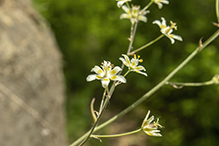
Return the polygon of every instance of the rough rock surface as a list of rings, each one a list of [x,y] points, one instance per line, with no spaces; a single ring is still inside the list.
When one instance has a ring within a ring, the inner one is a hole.
[[[48,26],[40,16],[34,9],[30,0],[0,0],[0,130],[0,146],[63,146],[67,145],[65,132],[64,91],[64,80],[62,70],[62,58],[53,35]]]

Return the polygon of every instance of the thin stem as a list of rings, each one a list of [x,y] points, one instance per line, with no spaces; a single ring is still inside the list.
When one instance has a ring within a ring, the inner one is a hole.
[[[150,96],[158,90],[169,80],[181,69],[195,56],[202,50],[210,43],[216,38],[217,38],[219,34],[219,30],[218,30],[202,45],[201,49],[200,47],[197,48],[178,66],[163,80],[153,88],[145,94],[138,100],[134,103],[121,112],[104,123],[97,127],[96,131],[97,131],[102,128],[111,123],[120,117],[124,115],[133,109],[148,98]]]
[[[163,37],[164,37],[164,34],[161,35],[152,41],[141,47],[135,50],[128,54],[130,56],[131,54],[131,56],[145,48],[151,45],[156,42]]]
[[[129,69],[124,75],[124,78],[130,71]]]
[[[197,83],[187,83],[173,82],[166,82],[166,84],[173,85],[186,86],[205,86],[214,84],[214,81],[213,80],[209,80],[211,81]]]
[[[106,135],[91,135],[95,137],[100,137],[104,138],[109,137],[117,137],[126,136],[132,134],[134,134],[141,131],[141,128],[138,129],[134,131],[124,133],[120,134]]]
[[[114,80],[113,84],[110,89],[109,93],[110,99],[115,89],[116,83]]]
[[[98,123],[104,112],[105,111],[110,99],[115,88],[115,82],[113,82],[113,84],[110,89],[110,91],[108,91],[108,86],[104,91],[102,99],[101,104],[102,108],[101,106],[98,117],[96,121],[90,131],[87,137],[83,140],[81,144],[78,145],[81,146],[85,144],[91,136],[95,129],[98,124]],[[107,97],[106,98],[105,97],[106,93],[107,93]],[[104,99],[103,101],[104,97],[105,99],[105,101]]]
[[[104,123],[95,128],[94,132],[95,132],[101,129],[107,125],[111,123],[120,117],[131,111],[133,109],[148,98],[149,97],[163,86],[164,86],[167,81],[168,81],[181,69],[193,58],[210,43],[216,38],[217,38],[219,34],[219,30],[218,30],[201,46],[200,46],[194,51],[178,66],[163,80],[159,83],[153,88],[141,97],[141,98],[131,105],[118,114],[113,117]],[[77,140],[71,145],[69,146],[75,146],[83,140],[89,133],[87,132]]]
[[[141,11],[142,12],[149,8],[149,5],[150,7],[153,3],[152,0],[149,4],[144,7]]]
[[[128,2],[126,2],[127,7],[131,10],[130,6]]]
[[[109,103],[109,99],[111,98],[105,98],[105,101],[103,103],[104,103],[102,109],[101,108],[98,116],[94,124],[89,132],[89,133],[86,137],[79,145],[79,146],[83,146],[89,139],[95,129],[99,122],[101,117],[102,117],[103,114],[106,108],[108,103]],[[104,90],[103,97],[104,98],[105,95],[108,90],[108,87]],[[103,99],[101,100],[103,101]],[[102,102],[100,103],[102,104]]]
[[[103,106],[106,93],[106,88],[105,88],[102,98],[100,106],[99,113],[102,111]]]
[[[134,30],[133,28],[133,24],[131,28],[130,41],[128,49],[127,54],[129,54],[132,48],[133,42],[134,42],[134,38],[136,33],[138,22],[138,21],[137,21],[134,26]],[[137,19],[138,20],[138,16]]]
[[[216,14],[218,22],[219,24],[219,0],[216,0]]]

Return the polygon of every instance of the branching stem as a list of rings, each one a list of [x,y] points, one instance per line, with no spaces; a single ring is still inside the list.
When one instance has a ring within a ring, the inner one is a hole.
[[[104,123],[100,125],[94,129],[90,132],[90,131],[86,133],[78,139],[73,143],[69,146],[75,146],[77,145],[87,137],[91,137],[90,136],[89,134],[97,131],[101,129],[107,125],[111,123],[120,117],[124,115],[129,112],[144,101],[154,93],[160,89],[163,86],[181,69],[193,58],[209,44],[216,38],[217,38],[219,34],[219,30],[218,30],[201,46],[200,46],[193,51],[184,61],[180,64],[165,78],[153,88],[145,94],[138,100],[128,107],[121,112],[110,119]],[[99,118],[96,120],[99,121]],[[111,91],[110,89],[110,93],[111,95]]]
[[[163,34],[161,35],[152,41],[141,47],[127,54],[128,55],[130,56],[131,54],[131,56],[140,51],[147,47],[148,47],[156,42],[163,37],[165,36]]]

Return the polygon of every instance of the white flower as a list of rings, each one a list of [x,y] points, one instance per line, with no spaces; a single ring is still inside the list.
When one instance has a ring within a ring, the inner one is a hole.
[[[117,4],[118,7],[120,8],[124,3],[132,1],[130,0],[115,0],[118,1]]]
[[[158,127],[162,128],[162,126],[158,123],[159,121],[159,119],[157,119],[156,123],[155,120],[152,124],[153,119],[154,121],[154,116],[152,116],[148,119],[150,112],[150,110],[149,110],[142,124],[141,128],[147,135],[152,136],[162,136],[159,132],[161,131],[156,129],[160,128]]]
[[[138,6],[132,6],[132,8],[128,8],[128,7],[124,5],[123,7],[122,5],[122,8],[126,13],[121,14],[120,19],[125,19],[123,18],[127,19],[131,19],[130,20],[133,25],[136,21],[137,23],[137,17],[138,19],[139,20],[144,22],[148,21],[147,20],[146,16],[143,15],[145,15],[150,12],[148,10],[146,11],[142,11],[138,10],[141,8]]]
[[[174,34],[170,34],[173,32],[173,29],[177,30],[177,27],[175,22],[174,24],[171,20],[170,22],[171,26],[167,26],[166,23],[166,22],[165,18],[161,17],[162,21],[162,22],[158,20],[153,21],[153,24],[157,24],[161,29],[161,33],[162,33],[170,39],[172,44],[176,41],[174,39],[181,41],[182,41],[182,37]]]
[[[121,55],[125,58],[120,57],[119,59],[124,63],[122,64],[126,65],[129,69],[131,71],[133,71],[144,75],[147,76],[147,74],[143,72],[141,72],[141,70],[146,71],[146,70],[143,66],[139,65],[138,67],[138,63],[140,62],[143,62],[142,58],[141,60],[139,55],[137,59],[135,54],[134,56],[135,57],[131,59],[131,62],[128,56],[124,54]]]
[[[163,7],[163,4],[169,4],[169,1],[168,0],[152,0],[156,4],[157,4],[159,9],[161,9]],[[163,4],[162,3],[163,3]]]
[[[97,74],[92,74],[87,77],[86,80],[88,81],[92,81],[96,79],[101,81],[103,88],[109,87],[108,86],[108,85],[110,82],[110,80],[117,81],[115,80],[122,82],[122,83],[126,83],[126,79],[122,76],[120,75],[116,75],[118,72],[122,70],[121,68],[117,66],[115,67],[114,68],[110,61],[104,61],[102,64],[101,68],[98,66],[94,66],[96,67],[92,68],[91,72],[95,72]]]

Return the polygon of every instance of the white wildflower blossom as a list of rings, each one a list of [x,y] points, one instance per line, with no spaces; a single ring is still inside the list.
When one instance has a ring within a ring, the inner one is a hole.
[[[177,27],[175,22],[174,24],[171,20],[170,22],[171,26],[167,26],[166,23],[166,22],[165,18],[161,17],[162,22],[158,20],[153,21],[153,24],[157,24],[160,28],[161,29],[161,33],[168,37],[171,41],[171,42],[173,45],[175,41],[174,39],[181,41],[183,40],[182,37],[174,34],[170,34],[173,32],[173,29],[177,30]]]
[[[157,129],[160,127],[161,128],[164,127],[159,124],[159,117],[156,122],[154,121],[153,123],[154,117],[155,116],[151,116],[149,119],[150,110],[149,110],[142,124],[141,128],[147,135],[152,136],[160,136],[158,137],[162,136],[159,132],[161,131]]]
[[[134,56],[135,57],[131,59],[131,62],[128,56],[124,54],[121,55],[125,58],[120,57],[119,59],[124,63],[122,64],[126,65],[129,69],[131,71],[133,71],[141,74],[147,76],[147,75],[146,73],[141,71],[141,70],[146,71],[146,70],[143,66],[139,65],[138,67],[138,63],[140,62],[143,62],[142,58],[141,60],[139,55],[137,58],[135,54]]]
[[[92,68],[91,72],[95,72],[97,74],[92,74],[87,77],[86,80],[88,81],[92,81],[96,79],[101,81],[103,88],[109,87],[108,86],[110,82],[110,80],[117,81],[119,81],[123,83],[126,83],[126,79],[121,75],[116,75],[118,72],[122,70],[121,68],[117,66],[115,67],[114,68],[110,61],[105,61],[103,62],[101,67],[97,66],[96,66],[93,68]]]
[[[140,6],[132,6],[132,8],[128,8],[128,7],[124,5],[123,7],[122,5],[122,8],[126,13],[121,14],[120,19],[130,19],[131,23],[133,24],[139,20],[145,22],[147,22],[147,17],[145,15],[150,12],[148,10],[146,11],[142,11],[140,10]]]

